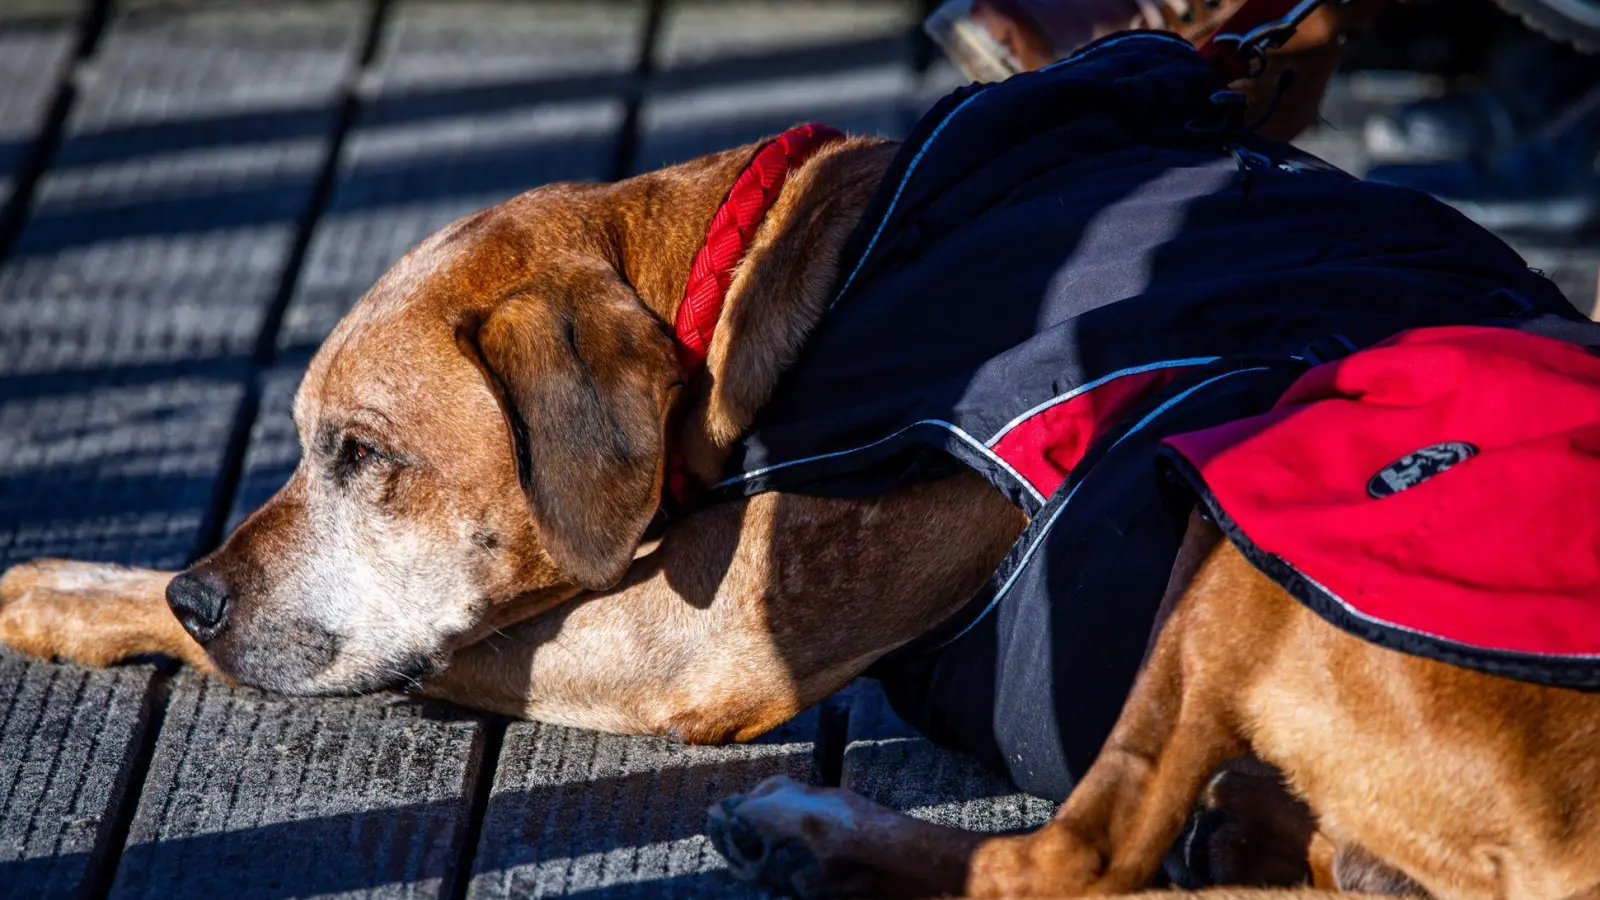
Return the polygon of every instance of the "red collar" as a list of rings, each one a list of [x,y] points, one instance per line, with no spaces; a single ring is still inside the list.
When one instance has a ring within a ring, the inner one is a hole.
[[[843,133],[822,124],[805,124],[787,130],[762,147],[736,181],[710,221],[705,241],[692,262],[683,302],[678,309],[675,326],[680,363],[686,374],[694,374],[704,362],[736,267],[765,216],[778,197],[789,172],[803,164],[817,150],[843,137]]]
[[[788,174],[808,160],[816,151],[845,136],[837,130],[821,124],[805,124],[787,130],[763,146],[737,178],[710,221],[704,243],[692,262],[683,301],[678,310],[675,323],[679,362],[686,376],[691,376],[702,368],[736,268],[768,211],[777,200]],[[671,497],[685,504],[694,492],[680,455],[674,450],[668,460],[667,487]]]

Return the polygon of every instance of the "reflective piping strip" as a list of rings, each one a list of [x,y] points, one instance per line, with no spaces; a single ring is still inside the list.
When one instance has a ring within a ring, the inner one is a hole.
[[[1589,661],[1600,660],[1600,654],[1556,654],[1482,647],[1445,637],[1426,631],[1375,617],[1357,608],[1300,569],[1276,554],[1271,554],[1274,558],[1295,572],[1337,604],[1347,613],[1360,620],[1382,628],[1402,632],[1429,640],[1470,653],[1483,653],[1498,657],[1532,660],[1582,660]]]
[[[957,426],[944,420],[927,419],[915,422],[879,439],[857,447],[775,464],[723,480],[714,485],[712,489],[718,489],[790,467],[843,456],[870,449],[892,440],[919,426],[932,425],[944,428],[960,438],[973,449],[1009,474],[1042,506],[1047,499],[1034,486],[1008,463],[983,444]]]
[[[1087,479],[1078,481],[1042,527],[1035,541],[1030,545],[1012,572],[983,610],[955,635],[929,650],[942,649],[960,639],[993,611],[1013,586],[1053,528],[1058,518]],[[1224,379],[1249,372],[1268,371],[1270,367],[1262,366],[1225,372],[1191,387],[1162,404],[1121,435],[1108,449],[1108,453],[1130,436],[1141,430],[1165,412],[1199,390]]]
[[[843,297],[870,256],[897,204],[903,191],[924,155],[935,140],[954,117],[975,100],[982,96],[981,91],[963,101],[941,121],[911,160],[884,214],[861,256],[830,305],[830,309],[840,301]]]
[[[933,130],[909,163],[884,214],[865,249],[833,300],[829,305],[829,310],[840,301],[850,287],[872,252],[908,183],[926,152],[954,117],[975,100],[984,95],[985,91],[979,91],[960,103]],[[1158,40],[1193,49],[1191,44],[1174,35],[1158,32],[1125,35],[1094,45],[1045,67],[1037,71],[1049,71],[1066,64],[1078,62],[1098,51],[1132,40]]]
[[[1052,407],[1068,401],[1086,392],[1091,391],[1121,377],[1169,368],[1208,364],[1218,361],[1220,356],[1190,358],[1158,362],[1116,371],[1038,404],[1007,423],[986,442],[986,446],[992,447],[1008,433],[1023,422]]]

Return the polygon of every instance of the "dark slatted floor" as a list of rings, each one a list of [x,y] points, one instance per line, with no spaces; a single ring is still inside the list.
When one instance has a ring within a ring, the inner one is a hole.
[[[273,0],[5,0],[0,18],[0,566],[43,554],[176,568],[206,550],[283,480],[298,455],[288,407],[306,359],[348,306],[405,248],[454,218],[546,181],[618,177],[747,140],[806,119],[895,136],[955,80],[916,39],[914,0],[806,0],[765,5],[749,0]],[[839,782],[919,815],[969,827],[1004,831],[1040,822],[1050,809],[910,734],[870,688],[855,687],[752,746],[706,749],[501,720],[395,697],[292,702],[142,665],[95,673],[0,654],[0,898],[169,898],[638,896],[741,896],[700,831],[704,806],[775,773]],[[1600,251],[1522,247],[1587,304]],[[1317,149],[1359,168],[1351,131],[1317,135]]]

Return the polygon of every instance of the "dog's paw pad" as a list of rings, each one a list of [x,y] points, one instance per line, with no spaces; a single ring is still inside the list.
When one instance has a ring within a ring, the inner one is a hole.
[[[742,880],[757,883],[791,897],[808,900],[824,896],[826,881],[821,861],[803,839],[770,829],[770,824],[741,814],[739,810],[748,800],[743,796],[733,796],[715,805],[708,811],[707,832],[714,846],[728,861],[731,874]]]
[[[764,869],[766,883],[800,900],[816,900],[826,894],[826,880],[821,862],[803,842],[796,840],[786,840],[774,846],[768,854]]]

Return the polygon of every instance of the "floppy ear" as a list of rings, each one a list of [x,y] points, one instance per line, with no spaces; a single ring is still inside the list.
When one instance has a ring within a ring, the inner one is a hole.
[[[608,266],[598,261],[582,261],[537,279],[497,306],[478,331],[478,347],[484,363],[498,381],[517,440],[519,475],[539,537],[553,563],[582,587],[593,589],[609,587],[620,580],[659,504],[663,474],[666,419],[669,404],[681,379],[672,341],[662,324]]]

